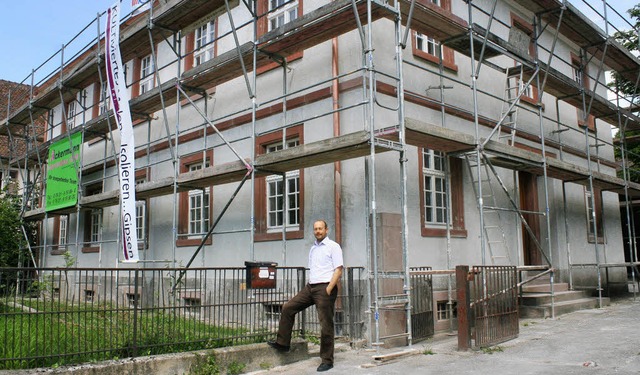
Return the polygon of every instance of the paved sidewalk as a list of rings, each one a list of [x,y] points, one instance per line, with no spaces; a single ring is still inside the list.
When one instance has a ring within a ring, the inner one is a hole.
[[[511,374],[640,374],[640,300],[619,300],[602,309],[584,310],[564,315],[554,319],[529,319],[520,321],[520,334],[518,338],[498,345],[492,352],[482,351],[457,352],[457,337],[444,335],[415,344],[412,348],[403,348],[372,350],[347,350],[336,353],[335,367],[326,373],[332,375],[407,374]],[[316,374],[316,368],[320,362],[319,357],[263,371],[254,372],[253,375],[264,374]],[[372,359],[374,355],[396,353],[412,349],[414,353],[386,363],[379,363]]]

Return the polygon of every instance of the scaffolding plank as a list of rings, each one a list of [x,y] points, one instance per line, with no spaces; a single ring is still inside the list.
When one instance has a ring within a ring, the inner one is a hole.
[[[217,10],[225,5],[224,0],[166,0],[153,10],[153,23],[155,27],[155,31],[150,34],[154,44],[159,44],[170,32],[181,30],[209,14]],[[137,56],[145,56],[151,53],[150,42],[148,27],[149,22],[147,13],[134,17],[126,21],[120,33],[120,45],[123,60],[126,61]],[[238,5],[238,0],[234,0],[230,2],[230,7],[232,8]]]
[[[411,28],[417,32],[430,36],[439,41],[443,41],[449,38],[463,34],[467,32],[468,24],[464,19],[441,7],[430,0],[415,0],[413,15],[411,22]],[[406,25],[409,15],[412,0],[399,0],[403,25]]]
[[[571,4],[567,2],[560,28],[561,33],[586,50],[599,60],[604,60],[605,65],[620,73],[631,82],[635,82],[640,69],[640,60],[629,52],[626,48],[609,36],[592,21]],[[554,28],[557,26],[562,2],[557,0],[515,0],[515,2],[535,13],[541,13],[544,21]],[[604,43],[608,44],[606,56],[604,54]]]
[[[351,0],[337,0],[312,11],[263,35],[258,41],[259,49],[268,54],[274,54],[280,56],[287,56],[311,47],[335,37],[356,29],[357,24]],[[371,0],[372,9],[371,16],[372,21],[385,17],[392,19],[396,14],[395,10],[377,0]],[[367,24],[367,0],[357,0],[356,5],[361,24]]]
[[[475,138],[468,134],[459,132],[434,125],[410,118],[405,118],[406,142],[411,145],[418,147],[427,147],[434,150],[449,153],[473,150],[476,146]]]
[[[208,89],[243,75],[242,67],[238,53],[235,48],[217,56],[198,66],[189,70],[182,75],[181,83],[187,86],[202,89]],[[246,69],[248,73],[253,70],[253,52],[254,44],[251,42],[246,42],[238,48]],[[265,66],[271,61],[265,54],[258,54],[256,63],[258,68]]]
[[[255,165],[257,170],[263,170],[269,173],[279,172],[282,173],[289,171],[321,165],[341,160],[345,160],[370,154],[370,136],[368,132],[364,131],[357,132],[315,142],[305,144],[287,149],[260,155],[256,157]],[[376,152],[388,151],[390,149],[380,147],[376,147]]]
[[[438,151],[458,153],[475,149],[476,145],[474,137],[468,134],[430,124],[406,117],[405,122],[407,143],[419,147],[428,147]],[[513,170],[524,171],[538,175],[544,175],[544,166],[542,154],[509,145],[504,143],[490,140],[484,147],[483,151],[489,158],[492,164],[499,167]],[[547,157],[547,175],[552,178],[588,186],[590,174],[588,168],[583,167],[554,158]],[[640,195],[640,184],[630,182],[626,183],[623,179],[596,171],[592,171],[594,185],[600,189],[623,194],[625,186],[629,186],[631,196]]]

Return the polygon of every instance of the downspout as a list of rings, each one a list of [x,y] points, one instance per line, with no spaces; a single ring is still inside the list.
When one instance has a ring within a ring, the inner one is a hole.
[[[338,40],[335,36],[332,40],[332,75],[334,78],[332,82],[333,119],[333,137],[337,137],[341,135],[340,117],[339,108],[339,83],[337,78],[339,74],[338,61]],[[335,227],[334,240],[342,245],[341,205],[341,165],[340,161],[334,161],[334,193]]]

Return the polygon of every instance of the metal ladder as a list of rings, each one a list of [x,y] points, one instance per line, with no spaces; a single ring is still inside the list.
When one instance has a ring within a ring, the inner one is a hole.
[[[513,144],[516,135],[518,116],[518,105],[513,105],[524,93],[523,66],[521,65],[506,69],[505,88],[500,119],[504,118],[498,131],[498,140],[507,143]]]
[[[465,154],[466,163],[472,180],[472,184],[476,198],[479,199],[478,182],[482,183],[483,201],[483,207],[484,223],[483,228],[486,243],[491,259],[493,265],[512,265],[509,248],[507,244],[505,232],[503,226],[501,211],[497,205],[491,177],[491,172],[484,158],[478,161],[476,152]],[[478,171],[478,164],[480,164],[481,175],[477,177]]]

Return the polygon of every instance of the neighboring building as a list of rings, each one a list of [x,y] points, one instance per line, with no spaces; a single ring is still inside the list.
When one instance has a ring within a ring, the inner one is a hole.
[[[154,5],[153,47],[149,45],[147,13],[128,19],[122,29],[121,46],[135,122],[138,239],[142,259],[180,266],[188,262],[246,174],[255,171],[255,184],[245,183],[193,264],[199,266],[242,266],[246,260],[274,260],[282,266],[305,266],[315,219],[327,219],[331,237],[342,243],[346,265],[371,267],[373,257],[381,271],[404,271],[404,256],[409,267],[428,266],[441,270],[465,264],[541,265],[554,268],[556,281],[594,289],[599,285],[599,265],[624,262],[619,202],[627,185],[631,194],[640,194],[640,186],[617,178],[610,126],[618,126],[618,115],[632,127],[640,127],[640,118],[609,103],[604,71],[617,70],[632,78],[640,69],[640,62],[570,5],[560,19],[561,1],[498,1],[494,14],[484,5],[458,0],[417,0],[405,50],[396,48],[405,33],[396,23],[396,11],[387,4],[371,0],[373,22],[358,28],[351,1],[257,1],[257,50],[254,67],[252,18],[243,1],[231,10],[232,24],[222,1],[166,1]],[[136,267],[119,263],[116,155],[118,136],[105,95],[104,70],[93,46],[68,65],[61,85],[55,77],[40,85],[32,105],[11,111],[9,123],[28,114],[47,119],[43,148],[71,134],[83,133],[80,206],[49,213],[44,206],[27,211],[26,218],[42,221],[41,265],[61,266],[68,250],[82,267]],[[434,320],[446,320],[447,278],[435,278]],[[611,288],[627,284],[626,268],[611,267],[601,282]],[[407,20],[410,3],[400,0],[401,20]],[[399,286],[389,281],[379,293],[388,294]],[[366,1],[355,1],[357,11],[366,16]],[[44,172],[46,166],[29,159],[32,166]],[[484,37],[491,13],[490,33]],[[559,36],[554,28],[560,18]],[[166,36],[174,29],[176,39]]]

